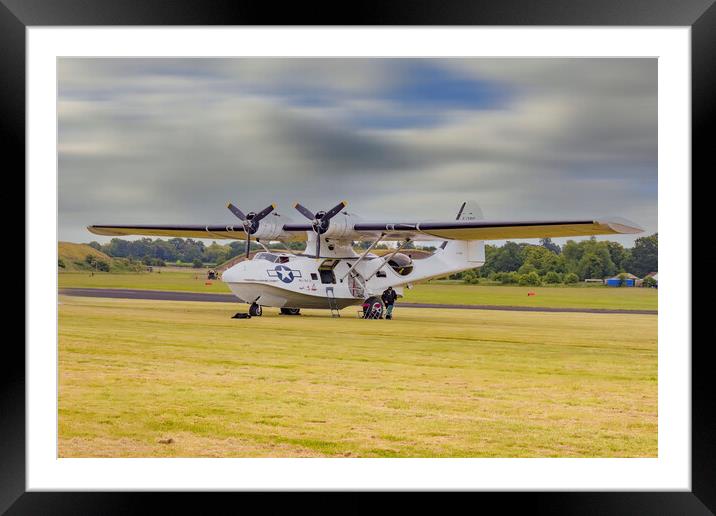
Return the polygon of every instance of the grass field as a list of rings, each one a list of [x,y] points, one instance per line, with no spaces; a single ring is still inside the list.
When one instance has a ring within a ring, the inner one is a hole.
[[[97,273],[91,276],[87,273],[59,273],[58,283],[60,288],[74,287],[87,288],[121,288],[201,292],[230,292],[229,288],[221,280],[213,280],[207,284],[206,271],[202,269],[197,271],[182,272],[174,271],[164,271],[160,273]]]
[[[475,304],[511,306],[564,307],[626,309],[646,309],[657,310],[658,294],[657,289],[635,288],[581,287],[554,287],[550,286],[536,287],[496,286],[456,284],[433,283],[419,284],[412,289],[406,289],[403,301],[410,302],[457,304]],[[206,284],[205,271],[185,272],[166,271],[161,273],[121,274],[99,273],[91,276],[87,273],[59,273],[59,287],[104,288],[121,288],[184,291],[209,292],[229,292],[228,288],[222,281],[212,281],[210,285]],[[536,296],[528,296],[527,292],[535,292]]]
[[[640,309],[656,310],[658,306],[658,293],[656,289],[640,288],[585,287],[560,287],[544,286],[538,287],[496,286],[430,283],[417,285],[412,289],[406,290],[404,301],[428,303],[461,304],[512,306],[595,308],[628,309]],[[535,292],[534,296],[528,296],[528,292]]]
[[[59,453],[61,457],[114,456],[193,457],[197,456],[474,457],[654,457],[657,453],[657,316],[402,309],[394,321],[364,321],[354,317],[355,308],[344,310],[344,318],[332,319],[324,312],[307,311],[302,317],[277,317],[275,309],[266,309],[264,317],[247,320],[230,319],[233,307],[217,303],[190,303],[62,297],[59,309]]]

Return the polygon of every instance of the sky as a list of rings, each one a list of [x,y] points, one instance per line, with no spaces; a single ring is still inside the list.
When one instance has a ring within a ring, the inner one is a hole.
[[[368,220],[452,220],[463,200],[475,200],[482,208],[486,220],[522,220],[624,217],[638,224],[649,234],[657,231],[657,59],[446,58],[436,59],[206,58],[184,59],[144,58],[62,58],[58,60],[58,194],[59,240],[77,242],[108,241],[85,230],[90,224],[231,224],[237,221],[225,206],[231,200],[246,213],[276,202],[279,213],[303,221],[292,205],[298,201],[314,211],[330,208],[342,200],[349,201],[349,210]],[[630,247],[636,236],[608,237]]]

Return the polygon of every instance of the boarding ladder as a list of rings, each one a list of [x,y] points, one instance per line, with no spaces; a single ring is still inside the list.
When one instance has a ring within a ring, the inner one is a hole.
[[[331,313],[331,317],[340,317],[340,312],[336,300],[333,287],[326,287],[326,295]]]

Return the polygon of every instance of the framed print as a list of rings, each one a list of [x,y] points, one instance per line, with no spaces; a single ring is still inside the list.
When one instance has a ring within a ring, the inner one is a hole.
[[[691,247],[703,218],[691,217],[693,170],[712,162],[707,135],[713,123],[715,9],[711,2],[663,3],[628,2],[575,5],[557,1],[536,8],[527,2],[363,7],[348,20],[329,10],[314,20],[301,12],[270,13],[252,5],[179,3],[131,7],[105,2],[2,2],[2,124],[8,151],[26,171],[26,343],[4,361],[1,509],[11,514],[121,509],[141,503],[139,491],[200,491],[203,505],[214,491],[468,491],[552,513],[648,511],[705,515],[714,510],[714,411],[708,395],[708,338],[696,338],[695,316],[711,306],[693,296]]]

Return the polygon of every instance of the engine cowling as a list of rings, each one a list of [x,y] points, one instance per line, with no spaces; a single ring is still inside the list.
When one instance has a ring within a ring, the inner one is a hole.
[[[269,240],[287,239],[291,236],[284,232],[283,229],[284,222],[280,216],[276,214],[272,214],[259,222],[257,230],[252,235],[254,238],[266,241]]]
[[[322,233],[322,237],[336,240],[349,239],[353,236],[353,223],[351,220],[351,216],[341,213],[332,218],[326,231]]]

